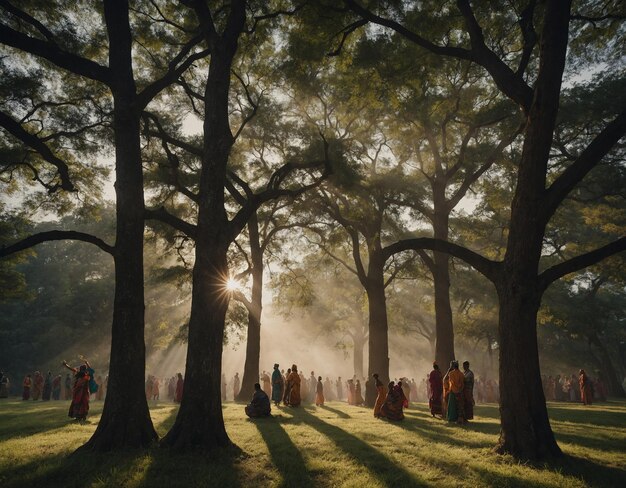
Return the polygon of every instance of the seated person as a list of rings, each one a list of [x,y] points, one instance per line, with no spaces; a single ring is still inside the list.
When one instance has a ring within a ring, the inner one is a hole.
[[[259,383],[254,384],[255,391],[251,403],[245,407],[245,414],[252,418],[268,416],[271,415],[271,411],[270,400],[268,396],[261,388]]]
[[[401,382],[394,386],[394,382],[390,382],[387,396],[380,410],[380,417],[389,419],[390,420],[404,420],[403,408],[405,400],[405,396],[403,391]]]

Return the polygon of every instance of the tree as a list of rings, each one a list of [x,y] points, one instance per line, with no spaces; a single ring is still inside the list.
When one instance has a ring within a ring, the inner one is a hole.
[[[501,404],[501,432],[498,450],[524,458],[534,458],[561,454],[550,425],[541,384],[537,340],[536,321],[542,295],[551,283],[568,274],[595,263],[626,249],[626,238],[622,237],[595,249],[541,270],[540,265],[545,231],[549,221],[568,195],[611,151],[626,131],[626,112],[613,112],[613,118],[582,144],[580,150],[574,151],[573,161],[557,174],[548,164],[558,112],[570,27],[570,2],[548,1],[542,12],[536,11],[536,3],[532,1],[525,5],[518,20],[502,15],[502,23],[517,23],[521,40],[516,41],[521,48],[515,60],[505,60],[498,45],[491,46],[479,19],[483,11],[475,12],[467,0],[457,0],[457,7],[465,24],[454,45],[430,41],[410,25],[416,13],[412,11],[406,24],[377,14],[354,1],[347,0],[346,4],[362,19],[392,29],[410,41],[436,54],[470,60],[486,70],[500,90],[519,105],[526,117],[523,147],[517,170],[515,194],[512,203],[506,252],[503,261],[492,261],[464,247],[440,240],[425,238],[408,239],[385,248],[385,253],[389,255],[409,249],[431,249],[445,252],[465,260],[495,284],[499,301],[499,325]],[[518,372],[517,382],[508,381],[510,370]],[[540,35],[535,30],[535,22],[542,24]],[[531,62],[534,51],[538,51],[538,61]],[[517,61],[516,72],[509,66]],[[491,29],[495,29],[500,25],[492,22]]]
[[[116,216],[117,222],[115,246],[111,246],[96,237],[71,231],[52,231],[35,235],[3,249],[1,257],[47,240],[74,239],[91,242],[114,257],[116,278],[108,392],[102,416],[95,433],[82,449],[105,450],[125,446],[129,447],[146,446],[155,441],[157,436],[151,421],[143,388],[145,368],[143,271],[143,239],[144,217],[142,167],[140,141],[140,118],[143,110],[159,92],[179,77],[195,60],[205,56],[207,52],[192,52],[200,40],[199,35],[187,34],[181,48],[177,36],[164,36],[162,31],[153,33],[160,38],[170,38],[173,47],[167,49],[169,64],[155,66],[145,62],[152,79],[142,80],[142,88],[138,89],[133,63],[133,40],[128,1],[105,0],[102,7],[78,13],[73,2],[60,2],[56,5],[28,5],[29,9],[20,9],[7,2],[2,2],[1,7],[7,14],[0,26],[0,43],[32,55],[76,76],[79,80],[88,79],[107,87],[113,100],[112,121],[116,162]],[[42,140],[25,131],[11,130],[8,122],[2,125],[24,144],[41,155],[43,159],[58,169],[62,183],[68,190],[72,187],[65,162],[53,153]],[[84,42],[71,27],[74,17],[93,20],[96,26],[91,33],[92,38]],[[48,27],[36,17],[48,18]],[[147,60],[154,60],[148,51]],[[165,22],[167,26],[178,25]],[[108,55],[108,66],[104,64]]]

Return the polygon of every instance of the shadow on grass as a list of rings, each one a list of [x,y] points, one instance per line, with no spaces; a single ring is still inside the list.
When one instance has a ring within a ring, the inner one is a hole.
[[[305,488],[314,486],[313,480],[309,476],[305,462],[300,452],[291,440],[287,433],[276,418],[269,417],[257,419],[254,422],[268,448],[272,462],[281,474],[283,478],[279,486],[286,487],[301,487]]]
[[[327,423],[305,411],[295,412],[294,416],[300,417],[305,423],[330,439],[342,450],[353,458],[367,469],[386,486],[399,486],[403,487],[426,486],[418,480],[402,466],[395,463],[373,446],[353,435],[334,425]]]
[[[320,408],[324,410],[326,410],[335,414],[339,417],[344,419],[348,419],[351,418],[350,415],[340,410],[330,407],[326,405],[322,405]]]

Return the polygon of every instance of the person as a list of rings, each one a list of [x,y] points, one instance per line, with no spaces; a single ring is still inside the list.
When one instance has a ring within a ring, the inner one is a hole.
[[[271,416],[271,409],[270,400],[268,396],[261,388],[259,383],[255,383],[254,388],[254,393],[251,401],[245,408],[245,412],[248,417],[253,418]]]
[[[447,420],[451,422],[465,423],[464,404],[463,394],[464,386],[464,376],[459,369],[457,360],[453,360],[450,365],[450,368],[447,375],[448,388],[449,392],[448,396],[447,415]]]
[[[299,395],[299,404],[303,401],[308,401],[308,397],[309,391],[308,384],[302,372],[300,372],[299,375],[299,381],[300,379],[298,391]],[[293,373],[293,367],[292,369],[292,375]]]
[[[62,365],[74,372],[74,383],[72,389],[72,399],[69,410],[68,416],[75,419],[81,423],[85,421],[88,414],[89,408],[90,391],[89,386],[89,369],[88,362],[84,360],[85,363],[78,368],[72,367],[65,361],[63,361]]]
[[[271,381],[270,377],[265,370],[263,370],[261,378],[263,383],[263,391],[267,392],[271,392]]]
[[[27,374],[24,379],[23,382],[23,392],[22,399],[25,400],[29,400],[30,398],[31,391],[32,385],[32,378],[30,374]]]
[[[311,404],[315,402],[317,385],[317,380],[313,371],[312,370],[308,381],[309,396],[308,400]]]
[[[391,420],[399,421],[404,419],[403,408],[405,398],[401,382],[395,385],[393,381],[388,384],[388,392],[384,402],[381,407],[379,417]]]
[[[151,400],[153,395],[153,379],[152,375],[148,375],[145,382],[145,390],[146,398],[147,400]]]
[[[284,405],[288,405],[289,402],[290,386],[288,382],[288,379],[291,373],[291,368],[288,368],[286,374],[283,379],[284,381],[283,402]]]
[[[435,361],[433,364],[433,368],[428,377],[428,392],[429,406],[432,416],[441,415],[443,414],[442,409],[442,402],[443,384],[442,375],[438,365]]]
[[[415,403],[419,401],[418,394],[417,383],[414,378],[411,378],[410,383],[409,381],[410,393],[410,399],[409,397],[410,402],[415,402]]]
[[[177,380],[174,399],[175,403],[181,403],[183,394],[184,384],[184,380],[182,375],[179,371],[179,373],[177,373]]]
[[[386,393],[384,385],[380,380],[378,374],[374,372],[373,378],[377,394],[374,406],[374,417],[377,418],[380,416],[380,411],[386,397]]]
[[[338,377],[337,381],[336,382],[337,396],[337,400],[340,401],[343,399],[343,383],[341,377]]]
[[[51,397],[52,389],[52,374],[49,370],[48,373],[45,379],[42,392],[42,400],[45,401],[49,401]]]
[[[60,400],[61,388],[61,383],[62,379],[61,375],[57,375],[52,382],[52,396],[53,400]]]
[[[375,404],[377,393],[373,377],[369,377],[365,382],[365,393],[364,402],[365,406],[369,408],[373,408]]]
[[[159,380],[157,377],[153,377],[152,395],[152,399],[158,401],[160,398],[160,387]]]
[[[274,364],[271,380],[272,384],[271,396],[272,394],[272,400],[275,404],[278,407],[283,397],[284,381],[283,377],[279,369],[279,364]]]
[[[474,400],[473,396],[474,382],[474,374],[469,368],[470,364],[467,360],[463,362],[464,385],[463,396],[464,402],[465,420],[473,420],[473,412]]]
[[[317,380],[316,389],[315,402],[316,406],[323,406],[325,401],[324,394],[324,387],[322,382],[322,378],[320,375]]]
[[[10,384],[9,377],[3,372],[0,371],[0,398],[8,398],[9,394]]]
[[[291,372],[288,377],[287,381],[289,394],[288,396],[287,403],[289,406],[296,407],[301,404],[301,395],[300,393],[301,379],[298,373],[297,366],[294,364],[291,369]]]
[[[590,379],[588,377],[583,369],[580,369],[579,374],[579,384],[581,395],[581,400],[584,405],[591,405],[592,403],[593,393]]]
[[[348,381],[347,379],[347,401],[349,405],[354,405],[355,395],[355,388],[354,381],[353,379],[349,379]]]
[[[39,400],[39,398],[42,392],[44,381],[43,375],[39,371],[35,371],[33,379],[32,394],[32,399],[35,401]]]
[[[402,386],[403,392],[405,397],[404,404],[404,408],[409,408],[410,390],[410,385],[408,381],[408,378],[404,377],[403,379],[402,377],[400,382]]]
[[[361,406],[364,404],[364,400],[362,396],[360,380],[356,380],[354,396],[353,401],[354,399],[354,405],[358,405]]]
[[[442,380],[443,385],[442,388],[442,419],[447,418],[447,412],[449,392],[449,384],[448,380],[450,368],[443,377]]]
[[[174,401],[175,397],[176,384],[177,380],[175,375],[169,379],[168,384],[168,398],[170,401]],[[221,386],[223,386],[222,391],[222,400],[225,400],[225,392],[224,385]],[[222,380],[224,380],[224,376],[222,374]]]
[[[236,401],[240,391],[240,379],[238,373],[237,371],[233,379],[233,394],[234,392],[233,400]]]

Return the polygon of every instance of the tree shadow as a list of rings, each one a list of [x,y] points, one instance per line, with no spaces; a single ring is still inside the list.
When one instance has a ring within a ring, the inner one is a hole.
[[[334,425],[327,423],[305,411],[296,413],[305,423],[330,439],[342,450],[348,454],[367,469],[386,486],[399,486],[403,487],[422,486],[427,486],[424,482],[420,482],[414,475],[409,472],[402,466],[397,464],[371,445],[357,437]]]
[[[326,410],[335,414],[339,417],[344,419],[348,419],[352,417],[348,414],[340,410],[330,407],[326,405],[321,405],[323,406],[317,407]]]
[[[314,484],[307,470],[306,464],[300,452],[280,423],[277,418],[270,417],[257,419],[254,422],[268,448],[272,462],[281,474],[283,478],[279,486],[284,487],[295,487],[312,488]],[[304,408],[300,411],[304,412]]]

